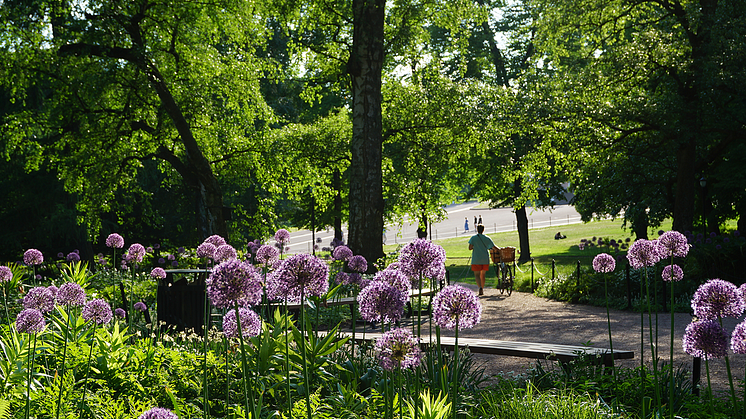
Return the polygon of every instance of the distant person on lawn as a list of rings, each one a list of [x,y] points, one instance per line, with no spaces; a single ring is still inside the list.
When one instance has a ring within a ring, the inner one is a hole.
[[[479,288],[479,296],[483,295],[483,289],[485,285],[486,278],[486,274],[489,269],[490,263],[490,249],[496,247],[491,239],[487,236],[483,234],[484,230],[484,225],[477,225],[477,234],[473,236],[469,239],[469,248],[472,252],[471,269],[475,274],[476,283]]]

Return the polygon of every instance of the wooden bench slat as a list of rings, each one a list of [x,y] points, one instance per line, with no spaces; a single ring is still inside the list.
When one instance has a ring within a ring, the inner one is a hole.
[[[611,360],[611,349],[586,346],[568,345],[498,340],[474,338],[459,338],[459,347],[468,347],[472,353],[490,354],[497,355],[557,360],[564,363],[576,359],[582,355],[599,356],[606,362]],[[374,341],[382,335],[379,333],[366,333],[364,337],[362,333],[357,333],[355,337],[356,341]],[[455,343],[455,337],[441,336],[441,346],[448,350],[452,350]],[[622,351],[616,350],[613,355],[613,359],[631,359],[635,356],[633,351]],[[424,336],[421,343],[423,347],[436,344],[436,336]],[[352,332],[340,332],[340,336],[352,338]]]

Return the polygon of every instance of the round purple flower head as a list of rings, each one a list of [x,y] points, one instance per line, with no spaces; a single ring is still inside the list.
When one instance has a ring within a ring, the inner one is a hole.
[[[146,252],[145,247],[138,243],[134,243],[128,248],[127,255],[127,261],[131,263],[141,263]]]
[[[610,255],[606,253],[601,253],[594,258],[592,264],[595,271],[599,273],[609,273],[614,271],[616,263],[615,259]]]
[[[275,241],[280,244],[283,245],[288,243],[290,238],[290,233],[285,229],[281,229],[277,230],[274,236]]]
[[[734,353],[739,354],[746,354],[746,320],[736,325],[732,334],[730,343],[731,349]]]
[[[218,308],[231,308],[239,299],[243,304],[255,305],[261,301],[262,291],[261,277],[253,265],[233,259],[216,265],[207,280],[207,293],[210,300],[213,305]]]
[[[409,329],[403,328],[399,328],[385,333],[377,339],[375,345],[376,349],[379,353],[378,357],[382,368],[391,371],[395,369],[414,368],[418,366],[422,358],[422,354],[417,337],[413,336]]]
[[[431,242],[425,239],[417,239],[402,248],[398,260],[400,264],[400,269],[404,274],[408,276],[413,286],[419,286],[420,279],[424,277],[429,278],[439,278],[444,272],[445,256],[445,252],[442,247]]]
[[[140,312],[145,312],[147,309],[147,307],[145,303],[141,301],[139,302],[138,302],[133,305],[133,309]]]
[[[257,263],[268,267],[273,265],[275,261],[279,259],[279,250],[275,247],[267,245],[261,245],[256,252],[256,259]]]
[[[298,298],[304,293],[306,297],[315,296],[322,296],[328,292],[328,285],[329,267],[321,258],[307,254],[297,254],[285,259],[278,270],[277,280],[284,282],[282,288],[286,290],[288,297],[294,297]]]
[[[86,302],[86,295],[84,289],[77,283],[68,282],[60,286],[57,295],[57,304],[65,306],[83,306]]]
[[[93,299],[84,306],[81,315],[85,321],[93,321],[98,325],[108,324],[112,319],[113,315],[110,305],[103,299]]]
[[[719,358],[727,355],[727,348],[729,339],[728,334],[720,325],[716,320],[700,320],[691,323],[687,326],[682,341],[683,347],[685,352],[695,357],[710,358]]]
[[[7,266],[0,266],[0,283],[10,282],[12,280],[13,276],[12,270]]]
[[[80,259],[80,255],[76,252],[69,252],[71,253],[67,254],[66,259],[67,262],[78,262],[82,259]]]
[[[237,259],[237,253],[235,249],[231,245],[226,244],[219,246],[215,250],[214,260],[218,263],[227,261]]]
[[[367,260],[362,255],[357,255],[352,257],[348,261],[348,268],[355,272],[362,273],[367,271],[368,265]]]
[[[442,289],[433,299],[433,318],[436,324],[446,329],[452,330],[458,327],[459,329],[471,328],[480,322],[481,318],[482,307],[476,294],[470,290],[460,285],[451,285]]]
[[[262,324],[261,318],[259,316],[255,311],[241,306],[239,309],[241,328],[241,333],[244,338],[258,336],[261,330]],[[238,326],[236,315],[236,310],[232,309],[226,313],[223,319],[223,332],[227,338],[232,338],[239,337]]]
[[[52,295],[54,300],[56,301],[59,288],[53,285],[51,285],[46,288],[52,293]]]
[[[352,250],[348,247],[344,245],[336,246],[332,252],[332,256],[334,260],[342,261],[346,261],[353,256]]]
[[[639,239],[632,244],[628,250],[627,257],[630,264],[634,269],[640,269],[644,267],[649,267],[655,265],[660,259],[656,244],[654,241]]]
[[[681,258],[686,257],[689,249],[688,239],[684,235],[677,231],[672,230],[664,233],[658,238],[657,242],[658,252],[661,258],[679,257]]]
[[[123,318],[126,316],[126,312],[124,309],[120,308],[116,308],[114,311],[114,315],[118,318]]]
[[[725,317],[738,317],[742,315],[746,306],[743,299],[736,286],[730,282],[719,279],[712,279],[701,285],[694,294],[691,304],[695,316],[700,319],[715,319]]]
[[[405,295],[405,303],[410,301],[411,283],[408,278],[404,274],[397,270],[386,269],[376,273],[374,277],[374,281],[380,281],[385,282],[397,289]]]
[[[55,299],[52,291],[45,287],[34,287],[23,297],[23,305],[25,309],[35,309],[40,311],[43,313],[48,313],[54,309]]]
[[[178,419],[178,416],[169,410],[167,409],[157,407],[149,410],[141,414],[137,419]]]
[[[209,243],[213,244],[216,248],[225,244],[226,244],[226,242],[224,238],[218,235],[213,235],[208,237],[202,242],[205,243]]]
[[[664,267],[662,273],[662,277],[664,281],[672,281],[677,282],[682,280],[684,275],[681,267],[675,264],[671,264],[673,265],[668,265]]]
[[[42,264],[44,259],[42,254],[40,250],[34,249],[28,249],[24,254],[23,258],[24,262],[27,266],[38,265]]]
[[[23,333],[29,333],[29,334],[42,332],[45,328],[46,324],[43,315],[40,310],[27,308],[23,310],[17,315],[16,326],[17,331]]]
[[[373,281],[359,292],[357,299],[359,311],[363,319],[370,322],[376,322],[381,321],[391,323],[398,321],[402,317],[406,301],[405,294],[388,283],[381,281]]]
[[[165,279],[167,275],[165,270],[160,267],[156,267],[152,269],[150,274],[152,278],[159,279]]]
[[[208,242],[204,242],[197,247],[196,252],[197,257],[204,259],[208,259],[214,258],[217,247],[213,244]]]
[[[123,248],[124,246],[124,240],[122,236],[116,233],[112,233],[107,237],[106,242],[106,246],[112,248]]]

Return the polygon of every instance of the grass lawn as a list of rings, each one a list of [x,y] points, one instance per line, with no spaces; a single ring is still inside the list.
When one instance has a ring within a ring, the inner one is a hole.
[[[629,229],[622,229],[622,220],[602,220],[587,223],[566,225],[529,230],[530,247],[536,269],[534,273],[535,277],[543,275],[551,276],[551,262],[555,259],[556,273],[569,272],[575,269],[578,261],[584,266],[590,265],[593,258],[599,253],[610,251],[606,249],[592,248],[579,251],[578,245],[581,240],[602,237],[609,240],[625,241],[629,238],[631,243],[635,237]],[[451,281],[474,283],[474,277],[469,268],[469,259],[472,253],[468,249],[469,236],[434,241],[445,249],[447,257],[446,267],[450,273]],[[512,246],[519,250],[519,240],[517,231],[510,232],[487,234],[498,247]],[[531,275],[530,263],[519,265],[517,273],[517,282],[530,281]],[[658,236],[657,231],[670,229],[671,225],[670,219],[664,225],[649,232],[649,237],[653,238]],[[554,235],[559,231],[568,238],[555,241]],[[488,273],[488,285],[492,283],[491,279],[496,277],[492,268]],[[395,251],[397,246],[385,246],[385,252]]]

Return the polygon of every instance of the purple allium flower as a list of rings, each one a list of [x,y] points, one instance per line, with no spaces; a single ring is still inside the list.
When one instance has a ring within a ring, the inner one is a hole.
[[[150,274],[152,278],[159,279],[165,279],[167,275],[165,270],[160,267],[156,267],[152,269]]]
[[[51,285],[46,288],[51,292],[54,299],[56,302],[58,291],[59,291],[58,287],[54,286],[55,285]]]
[[[60,259],[65,257],[65,254],[62,252],[58,252],[57,257],[60,258]]]
[[[126,257],[127,262],[132,263],[141,263],[146,252],[144,246],[138,243],[134,243],[128,248],[127,255],[127,259]]]
[[[146,249],[146,253],[151,253],[153,252],[153,248],[150,246],[149,245]]]
[[[668,265],[664,267],[662,273],[662,277],[664,281],[672,281],[677,282],[683,280],[683,271],[681,267],[675,264],[671,264],[673,265]]]
[[[255,251],[256,257],[256,262],[260,264],[268,267],[273,265],[275,261],[279,260],[279,250],[275,247],[267,245],[263,245]]]
[[[732,351],[737,354],[746,354],[746,320],[736,325],[731,336],[730,346]]]
[[[679,257],[681,258],[686,257],[689,249],[688,241],[684,235],[677,231],[672,230],[664,233],[657,239],[658,251],[661,258]]]
[[[335,279],[335,283],[338,284],[348,285],[350,284],[349,280],[350,282],[349,274],[342,271],[341,271],[336,274]]]
[[[433,307],[433,318],[436,324],[446,329],[452,330],[457,327],[460,329],[471,328],[480,322],[481,318],[482,307],[478,297],[474,292],[460,285],[449,285],[441,290],[433,299],[432,303]]]
[[[158,260],[158,263],[162,265],[166,263],[166,260],[162,257],[161,256]]]
[[[407,277],[401,272],[397,270],[386,269],[376,273],[374,277],[374,281],[380,281],[385,282],[402,292],[405,296],[405,303],[410,301],[411,283]]]
[[[275,241],[280,244],[283,245],[289,242],[290,237],[290,233],[285,229],[281,229],[277,230],[274,236]]]
[[[363,319],[370,322],[376,322],[381,321],[391,323],[398,321],[401,317],[406,303],[406,298],[405,294],[388,283],[381,281],[374,281],[360,291],[357,298],[359,311]]]
[[[42,332],[45,328],[46,324],[42,312],[36,309],[30,308],[26,308],[17,315],[16,326],[17,331],[23,333],[29,333],[29,334]]]
[[[197,257],[204,259],[208,259],[214,258],[217,247],[213,244],[208,242],[204,242],[197,247],[196,252]]]
[[[395,369],[414,368],[420,364],[422,358],[422,354],[417,337],[416,339],[408,329],[404,328],[398,328],[385,333],[381,337],[377,339],[375,345],[376,349],[379,353],[378,357],[382,368],[391,371]]]
[[[214,259],[216,263],[224,262],[230,260],[237,259],[237,253],[235,249],[231,245],[225,244],[217,247],[215,252]]]
[[[398,258],[400,265],[400,270],[410,279],[413,287],[418,286],[421,278],[425,278],[442,279],[445,275],[445,262],[446,256],[443,248],[425,239],[416,239],[402,248]]]
[[[85,290],[79,285],[73,282],[66,282],[60,286],[60,288],[57,292],[57,304],[64,306],[72,306],[81,307],[85,305]]]
[[[85,321],[94,321],[96,324],[101,325],[109,323],[112,319],[113,315],[110,305],[103,299],[94,299],[84,305],[81,315]]]
[[[252,310],[244,307],[239,307],[240,320],[241,326],[241,333],[244,338],[258,336],[261,330],[262,322],[258,314]],[[227,338],[232,338],[239,337],[235,308],[226,313],[223,319],[223,332]]]
[[[239,299],[242,304],[255,305],[261,301],[262,291],[261,277],[257,270],[251,265],[247,263],[233,259],[221,263],[214,267],[210,275],[207,280],[207,292],[211,302],[216,308],[231,308]]]
[[[222,237],[218,235],[213,235],[208,237],[202,242],[205,243],[209,243],[213,244],[216,248],[222,245],[226,244],[226,240]]]
[[[657,250],[656,242],[643,239],[639,239],[632,244],[628,250],[627,257],[630,264],[634,269],[640,269],[644,267],[649,267],[655,265],[660,260],[660,256]]]
[[[40,250],[34,249],[28,249],[24,254],[23,258],[24,262],[27,266],[35,265],[39,265],[43,263],[44,259],[42,254]]]
[[[746,305],[736,286],[730,282],[719,279],[713,279],[700,286],[694,294],[691,304],[695,316],[700,319],[715,319],[725,317],[738,317],[743,314]]]
[[[595,271],[599,273],[609,273],[614,271],[616,264],[615,258],[606,253],[601,253],[594,258],[592,264]]]
[[[173,261],[171,264],[172,268],[177,268],[179,264],[178,261]]]
[[[176,256],[172,254],[167,254],[167,257],[166,257],[168,261],[172,261],[176,260]]]
[[[13,276],[12,270],[7,266],[0,266],[0,283],[10,282],[12,280]]]
[[[149,410],[141,414],[137,419],[178,419],[178,416],[169,410],[167,409],[157,407]]]
[[[351,257],[348,261],[348,267],[351,271],[362,273],[367,271],[368,265],[367,261],[364,256],[359,255]]]
[[[400,262],[396,261],[391,263],[384,269],[389,270],[398,270],[400,266]]]
[[[334,260],[342,261],[346,261],[353,256],[352,250],[348,247],[344,245],[340,245],[336,247],[335,246],[332,252],[332,256]]]
[[[141,301],[138,302],[137,302],[133,305],[133,309],[140,312],[145,312],[147,309],[147,307],[145,303]]]
[[[25,309],[35,309],[40,311],[43,313],[48,313],[54,309],[55,299],[52,291],[45,287],[34,287],[23,297],[23,305]]]
[[[124,309],[120,308],[116,308],[114,311],[114,315],[118,318],[123,318],[126,316],[126,312]]]
[[[278,274],[275,279],[284,283],[278,288],[285,289],[288,297],[292,297],[299,298],[303,292],[306,297],[315,296],[322,296],[328,292],[328,285],[329,267],[321,258],[307,254],[297,254],[285,259],[278,269]]]
[[[106,242],[105,241],[107,247],[114,248],[123,248],[124,246],[124,240],[122,236],[116,233],[112,233],[107,237]]]
[[[696,357],[713,358],[719,358],[727,355],[727,349],[729,337],[727,332],[722,328],[716,320],[700,320],[691,323],[687,326],[682,341],[683,347],[685,352]]]

